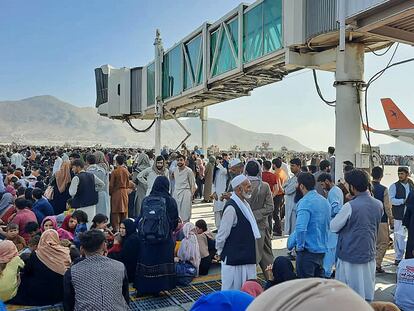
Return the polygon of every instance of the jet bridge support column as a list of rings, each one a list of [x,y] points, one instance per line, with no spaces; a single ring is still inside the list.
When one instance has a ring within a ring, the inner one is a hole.
[[[155,52],[155,119],[156,117],[155,126],[155,155],[159,155],[161,152],[161,121],[163,117],[163,112],[162,89],[162,69],[163,53],[163,49],[162,42],[159,30],[157,29],[156,33],[156,37],[154,42]]]
[[[202,128],[201,134],[202,132],[202,149],[204,153],[204,154],[207,158],[208,151],[207,153],[208,145],[208,108],[206,107],[204,107],[200,109],[200,116]]]
[[[344,51],[337,50],[335,81],[336,91],[336,102],[335,113],[336,117],[335,152],[335,179],[337,180],[343,176],[343,162],[347,160],[352,161],[355,165],[357,153],[361,153],[361,131],[362,127],[361,120],[361,113],[363,113],[364,96],[359,89],[363,81],[364,69],[364,48],[363,44],[353,43],[347,43]]]

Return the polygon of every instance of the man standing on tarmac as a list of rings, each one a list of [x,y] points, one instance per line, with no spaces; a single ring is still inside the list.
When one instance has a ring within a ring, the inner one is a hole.
[[[394,219],[394,238],[395,260],[395,265],[398,265],[404,256],[406,245],[405,238],[406,240],[405,232],[403,227],[402,222],[406,208],[406,200],[410,193],[413,189],[413,182],[409,178],[409,171],[407,167],[398,167],[398,178],[400,179],[389,187],[389,192],[390,198],[392,205],[392,212]]]

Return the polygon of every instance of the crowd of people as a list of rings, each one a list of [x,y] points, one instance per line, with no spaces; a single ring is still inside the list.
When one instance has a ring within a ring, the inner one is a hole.
[[[308,290],[326,296],[327,302],[334,298],[326,294],[334,289],[343,295],[344,302],[367,311],[374,299],[375,273],[383,273],[382,262],[390,243],[390,227],[394,232],[395,264],[398,268],[395,302],[402,310],[414,310],[414,297],[410,294],[414,287],[414,188],[408,167],[398,167],[398,180],[388,189],[381,184],[383,169],[377,166],[370,173],[356,168],[350,160],[343,163],[344,179],[335,174],[335,149],[330,147],[327,153],[301,157],[268,157],[250,153],[235,154],[225,153],[206,155],[196,147],[190,151],[185,145],[179,152],[169,152],[164,148],[159,156],[150,151],[125,149],[66,148],[30,147],[5,147],[0,153],[0,299],[10,304],[38,306],[62,303],[65,310],[128,310],[130,282],[138,295],[157,295],[181,285],[188,285],[196,276],[208,274],[212,264],[220,263],[222,291],[202,298],[193,306],[194,310],[220,309],[215,303],[239,305],[239,309],[264,310],[298,310],[307,302],[310,310],[324,310],[313,298],[298,299]],[[210,231],[204,219],[191,223],[194,200],[213,204],[215,231]],[[288,256],[273,257],[272,237],[288,236]],[[267,280],[264,289],[257,280],[257,266]],[[287,307],[292,300],[298,300],[296,307]]]

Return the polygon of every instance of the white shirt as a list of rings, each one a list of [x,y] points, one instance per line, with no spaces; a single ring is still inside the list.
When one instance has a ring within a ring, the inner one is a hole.
[[[396,305],[403,310],[414,310],[414,259],[403,259],[400,263],[397,270],[397,281],[396,288],[394,296]]]
[[[13,164],[17,167],[15,168],[23,168],[23,165],[22,165],[25,160],[25,158],[22,154],[18,153],[14,153],[11,157],[11,164]]]
[[[69,193],[73,198],[76,194],[78,189],[79,183],[79,178],[78,176],[74,176],[71,182],[69,189]],[[105,183],[99,179],[99,178],[94,175],[93,174],[95,181],[95,190],[97,191],[101,191],[105,189]],[[91,172],[90,174],[92,174]]]
[[[53,176],[59,169],[60,171],[61,166],[63,162],[62,158],[58,157],[55,160],[52,172]]]

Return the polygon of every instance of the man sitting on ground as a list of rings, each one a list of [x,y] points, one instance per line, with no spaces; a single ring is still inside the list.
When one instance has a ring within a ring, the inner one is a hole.
[[[129,309],[128,306],[129,301],[128,280],[125,268],[123,263],[113,260],[105,256],[106,250],[106,241],[104,233],[98,230],[94,229],[80,235],[80,248],[84,258],[67,270],[64,276],[64,311],[75,310],[123,311]]]

